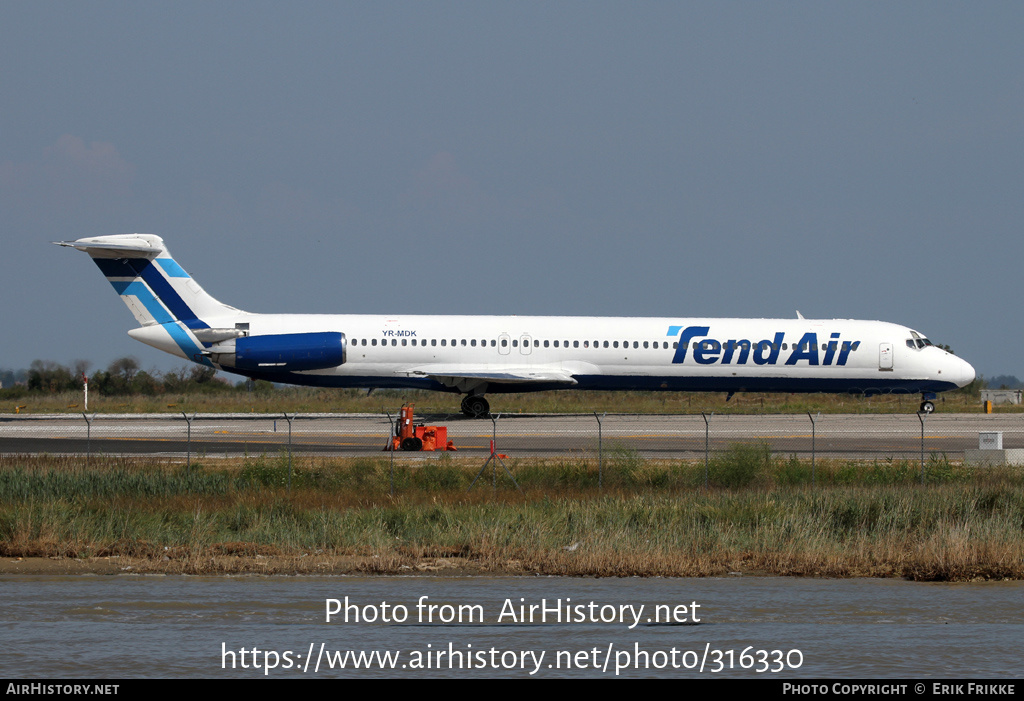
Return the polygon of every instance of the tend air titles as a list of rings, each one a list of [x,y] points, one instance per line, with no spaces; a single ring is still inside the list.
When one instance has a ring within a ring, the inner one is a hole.
[[[817,332],[806,332],[796,343],[788,344],[784,332],[776,332],[771,339],[752,341],[748,339],[728,339],[724,341],[710,337],[710,326],[670,326],[667,335],[679,337],[672,363],[679,364],[686,362],[688,358],[699,365],[726,364],[744,365],[750,362],[759,365],[778,365],[785,351],[784,365],[795,365],[802,361],[811,366],[845,366],[851,352],[858,350],[861,341],[843,340],[838,332],[830,333],[828,340],[820,343]]]

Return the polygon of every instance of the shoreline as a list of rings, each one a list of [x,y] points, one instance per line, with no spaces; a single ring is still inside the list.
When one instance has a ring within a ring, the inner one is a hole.
[[[945,581],[951,583],[998,581],[1021,581],[1015,577],[977,575],[972,577],[949,579],[918,578],[886,568],[872,569],[867,571],[823,572],[801,570],[775,571],[750,567],[726,568],[694,573],[626,572],[615,574],[581,571],[547,571],[542,567],[530,567],[521,561],[491,562],[462,556],[383,558],[376,556],[333,555],[267,556],[212,555],[193,559],[160,559],[114,555],[79,558],[58,556],[0,557],[0,576],[109,576],[124,575],[228,577],[249,575],[264,576],[375,576],[386,577],[415,575],[458,578],[465,577],[556,576],[582,579],[612,577],[710,578],[719,577],[793,577],[817,579],[895,579],[926,582]]]
[[[392,571],[381,566],[380,559],[369,556],[315,556],[311,557],[271,556],[229,556],[202,557],[202,570],[197,567],[199,563],[182,560],[162,560],[124,556],[106,556],[83,558],[61,557],[0,557],[0,575],[100,575],[104,576],[134,574],[156,575],[232,576],[245,574],[290,576],[303,575],[359,575],[442,574],[449,576],[535,574],[511,568],[496,570],[476,561],[461,557],[443,558],[421,558],[417,561],[397,563],[397,568]]]

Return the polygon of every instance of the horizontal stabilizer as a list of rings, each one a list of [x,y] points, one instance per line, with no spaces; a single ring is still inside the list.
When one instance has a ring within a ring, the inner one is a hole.
[[[84,238],[73,241],[67,241],[53,242],[57,245],[74,248],[89,253],[92,257],[118,258],[155,257],[165,250],[162,240],[158,236],[133,234],[130,235],[119,235]]]

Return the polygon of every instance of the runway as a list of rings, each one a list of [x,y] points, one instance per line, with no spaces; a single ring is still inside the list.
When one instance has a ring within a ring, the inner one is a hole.
[[[539,457],[637,453],[648,458],[695,459],[710,451],[721,450],[737,443],[767,443],[774,453],[862,458],[913,457],[922,452],[922,422],[917,414],[882,415],[850,414],[820,415],[812,420],[806,415],[733,415],[703,417],[699,415],[587,415],[507,415],[495,419],[467,419],[459,415],[417,417],[417,423],[446,426],[460,454],[489,455],[492,437],[497,451],[513,457]],[[183,457],[187,454],[216,458],[277,453],[282,450],[328,456],[380,455],[394,429],[389,416],[376,414],[314,414],[286,417],[282,414],[232,414],[198,415],[187,421],[182,415],[155,414],[147,415],[97,415],[88,421],[81,415],[0,415],[0,454],[93,454]],[[1002,432],[1003,448],[1024,448],[1024,414],[933,414],[923,418],[923,448],[926,453],[942,453],[959,460],[965,449],[978,448],[980,432]],[[424,457],[424,453],[397,453],[397,457]]]

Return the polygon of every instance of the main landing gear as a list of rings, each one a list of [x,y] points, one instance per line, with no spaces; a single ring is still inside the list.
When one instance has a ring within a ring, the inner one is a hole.
[[[489,404],[483,395],[468,395],[462,400],[461,407],[462,413],[468,417],[473,418],[479,418],[489,414]]]

